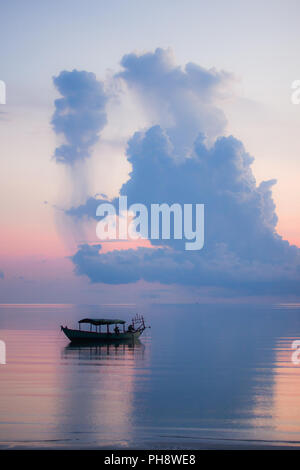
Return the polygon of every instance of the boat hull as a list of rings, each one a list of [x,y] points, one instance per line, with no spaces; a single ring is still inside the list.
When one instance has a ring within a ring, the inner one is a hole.
[[[93,342],[97,341],[102,342],[117,342],[134,340],[138,339],[142,332],[143,331],[127,332],[124,333],[120,332],[119,334],[113,333],[102,333],[77,330],[70,329],[66,327],[61,327],[61,329],[68,339],[72,342],[79,342],[88,341]]]

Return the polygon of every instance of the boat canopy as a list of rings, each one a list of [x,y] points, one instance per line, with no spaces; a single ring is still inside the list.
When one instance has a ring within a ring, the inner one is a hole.
[[[104,325],[119,324],[123,324],[127,323],[123,320],[117,319],[97,319],[85,318],[81,320],[77,323],[88,323],[94,325]]]

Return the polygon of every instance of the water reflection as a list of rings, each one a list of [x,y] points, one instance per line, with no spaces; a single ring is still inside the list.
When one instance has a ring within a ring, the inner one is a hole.
[[[89,342],[84,341],[82,342],[78,341],[75,343],[69,343],[63,350],[62,354],[62,358],[83,359],[89,357],[89,359],[94,359],[99,358],[103,359],[108,356],[112,357],[121,356],[125,356],[135,351],[136,355],[140,357],[143,355],[145,347],[138,338],[134,341],[130,340],[126,341],[126,340],[110,342],[99,342],[101,341]]]
[[[37,331],[1,330],[1,337],[7,344],[7,364],[0,367],[0,440],[1,444],[28,446],[43,446],[53,442],[57,437],[53,429],[53,423],[56,419],[56,411],[58,390],[57,381],[57,366],[58,362],[57,351],[57,343],[53,341],[54,335],[50,333],[44,334]]]
[[[276,358],[274,366],[274,370],[275,374],[274,379],[273,398],[273,424],[276,430],[287,437],[287,432],[291,440],[299,440],[300,420],[299,394],[300,386],[300,365],[294,364],[292,360],[292,355],[294,351],[291,347],[294,340],[299,340],[299,337],[285,337],[278,340],[276,347]]]
[[[145,346],[138,340],[134,342],[106,343],[71,343],[62,349],[62,357],[64,368],[64,372],[61,377],[60,387],[73,393],[66,393],[61,401],[59,431],[72,436],[76,434],[80,442],[88,440],[89,445],[113,445],[126,446],[133,438],[133,434],[136,384],[138,371],[144,367],[145,357]]]
[[[165,306],[148,313],[147,318],[152,327],[151,338],[143,335],[136,343],[68,344],[59,329],[34,331],[24,330],[1,331],[0,337],[7,344],[7,365],[0,367],[0,441],[31,447],[51,446],[71,448],[112,447],[170,448],[171,444],[179,448],[194,448],[205,442],[230,442],[293,443],[300,444],[300,365],[293,365],[291,344],[300,337],[300,308],[275,308],[223,305],[218,306]],[[7,311],[6,322],[11,322],[13,316],[28,326],[28,308]],[[59,307],[57,314],[52,312],[51,319],[56,315],[56,325],[60,324],[63,313]],[[37,310],[42,319],[49,310]],[[75,310],[74,319],[84,314]]]

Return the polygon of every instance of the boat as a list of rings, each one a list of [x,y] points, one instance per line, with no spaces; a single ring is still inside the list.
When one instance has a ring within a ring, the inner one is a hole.
[[[86,318],[79,320],[79,329],[71,329],[66,326],[61,326],[61,330],[71,342],[81,342],[86,341],[93,342],[97,341],[104,342],[111,342],[132,341],[137,340],[146,328],[143,316],[137,314],[132,320],[130,324],[126,328],[126,321],[118,319],[103,319]],[[89,330],[80,329],[82,324],[87,324],[91,325]],[[110,331],[110,325],[114,325],[113,331]],[[102,326],[106,327],[104,332],[100,330]],[[122,325],[122,332],[120,329],[118,325]]]

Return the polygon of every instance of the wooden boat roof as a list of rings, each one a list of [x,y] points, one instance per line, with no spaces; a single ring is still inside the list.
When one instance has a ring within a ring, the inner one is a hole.
[[[119,324],[123,324],[127,323],[123,320],[117,319],[97,319],[85,318],[81,320],[77,323],[87,323],[95,325],[102,325]]]

